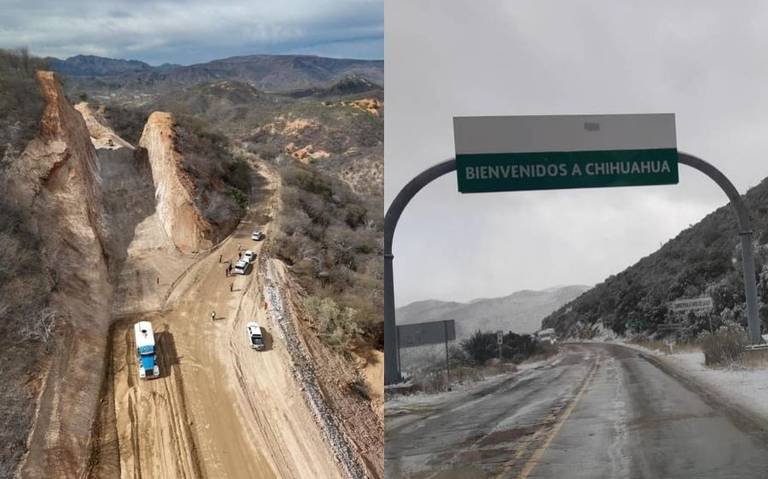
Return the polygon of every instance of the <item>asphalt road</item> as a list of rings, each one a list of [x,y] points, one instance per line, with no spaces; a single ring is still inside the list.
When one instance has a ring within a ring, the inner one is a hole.
[[[554,361],[488,384],[475,391],[450,395],[433,403],[401,407],[387,413],[385,464],[387,477],[421,478],[465,478],[484,477],[597,479],[602,478],[768,478],[768,436],[760,425],[687,382],[682,382],[634,350],[614,345],[579,344],[563,346],[561,354]]]

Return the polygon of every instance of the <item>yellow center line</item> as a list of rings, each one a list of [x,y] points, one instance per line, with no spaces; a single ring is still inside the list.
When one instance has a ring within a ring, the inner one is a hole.
[[[520,473],[517,479],[527,479],[540,462],[544,454],[551,444],[554,439],[557,435],[565,422],[569,417],[578,403],[586,393],[588,387],[598,368],[599,361],[596,359],[591,369],[585,379],[576,396],[571,402],[553,427],[544,443],[535,451]]]

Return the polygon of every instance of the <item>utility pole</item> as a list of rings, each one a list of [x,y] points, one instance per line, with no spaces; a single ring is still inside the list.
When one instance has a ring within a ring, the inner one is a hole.
[[[498,358],[500,362],[502,358],[502,353],[503,335],[503,331],[499,330],[498,332],[497,330],[497,338],[498,354]]]
[[[446,366],[446,375],[447,381],[450,385],[450,368],[449,359],[448,336],[448,326],[449,320],[444,320],[444,340],[445,344]]]

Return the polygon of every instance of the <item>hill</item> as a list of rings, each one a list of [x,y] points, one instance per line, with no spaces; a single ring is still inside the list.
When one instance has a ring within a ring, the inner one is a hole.
[[[67,76],[98,76],[121,75],[133,73],[144,73],[153,71],[153,67],[146,63],[135,60],[127,60],[106,58],[90,55],[78,55],[62,60],[52,57],[47,59],[49,66],[59,74]]]
[[[545,289],[541,291],[521,290],[500,298],[477,299],[466,303],[432,300],[418,301],[397,309],[396,315],[399,324],[404,324],[449,319],[456,319],[457,338],[466,338],[477,330],[485,331],[508,330],[518,333],[531,333],[541,328],[542,319],[556,309],[588,290],[588,286],[575,285]]]
[[[638,333],[663,336],[669,324],[681,325],[681,337],[691,337],[710,327],[716,328],[729,318],[746,324],[745,304],[738,230],[734,212],[727,205],[718,209],[665,244],[657,251],[621,272],[608,278],[578,298],[559,309],[544,320],[544,325],[555,328],[560,335],[591,336],[603,328],[622,335]],[[759,297],[765,299],[768,295],[768,269],[766,265],[768,252],[768,178],[748,191],[744,198],[752,220]],[[682,317],[674,315],[668,309],[669,302],[679,299],[699,297],[705,295],[712,296],[715,310],[709,315],[697,317],[691,316]],[[768,317],[768,310],[764,303],[760,303],[760,317],[764,325]]]
[[[243,82],[261,90],[275,92],[288,92],[329,86],[346,78],[355,77],[376,85],[384,85],[383,60],[336,59],[305,55],[253,55],[232,57],[199,64],[185,66],[168,64],[155,67],[136,60],[122,60],[93,56],[78,55],[62,60],[54,58],[47,59],[52,69],[68,79],[67,90],[71,93],[87,92],[91,94],[101,94],[127,98],[135,96],[168,92],[199,84],[226,80]]]

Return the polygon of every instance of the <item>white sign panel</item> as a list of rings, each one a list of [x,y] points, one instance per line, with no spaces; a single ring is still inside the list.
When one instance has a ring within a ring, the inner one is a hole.
[[[578,115],[510,116],[454,117],[454,129],[456,154],[530,153],[659,149],[676,149],[675,115],[671,113],[656,114]]]
[[[670,303],[670,309],[676,313],[683,313],[692,312],[696,314],[701,314],[709,312],[712,310],[714,305],[711,297],[703,297],[699,298],[683,299],[674,301]]]

